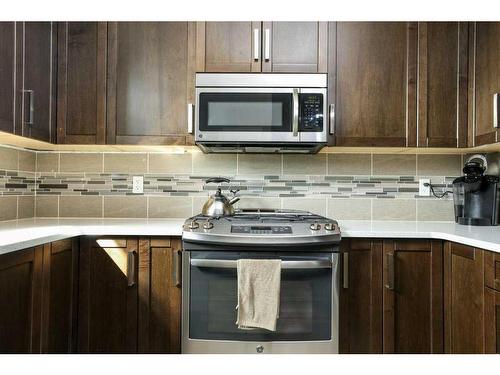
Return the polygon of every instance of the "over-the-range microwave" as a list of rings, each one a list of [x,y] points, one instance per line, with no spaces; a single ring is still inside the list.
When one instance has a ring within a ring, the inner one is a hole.
[[[205,152],[292,153],[314,153],[326,145],[328,132],[326,119],[327,99],[327,74],[281,74],[197,73],[196,78],[196,94],[194,135],[196,144]]]

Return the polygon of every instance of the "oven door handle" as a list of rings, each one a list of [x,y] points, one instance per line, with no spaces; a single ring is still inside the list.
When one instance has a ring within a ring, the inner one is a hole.
[[[319,269],[332,268],[332,261],[328,260],[309,260],[305,261],[281,261],[281,269]],[[206,268],[222,268],[237,269],[237,261],[235,260],[202,259],[191,259],[190,262],[191,266]]]

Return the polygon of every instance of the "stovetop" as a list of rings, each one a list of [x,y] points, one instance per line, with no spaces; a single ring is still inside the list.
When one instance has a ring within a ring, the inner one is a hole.
[[[340,229],[336,221],[306,211],[296,210],[249,209],[236,210],[235,216],[215,217],[210,217],[202,215],[197,215],[187,220],[183,227],[183,241],[195,243],[213,243],[243,245],[264,245],[273,246],[311,244],[339,244],[341,237]]]

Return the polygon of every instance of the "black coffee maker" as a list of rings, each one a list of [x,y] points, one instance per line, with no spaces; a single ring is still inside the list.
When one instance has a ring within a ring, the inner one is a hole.
[[[487,163],[486,158],[482,155],[472,155],[465,164],[463,171],[465,175],[455,179],[453,182],[453,191],[455,214],[455,221],[460,224],[466,225],[491,226],[499,224],[500,199],[499,184],[499,177],[484,174],[487,168]]]

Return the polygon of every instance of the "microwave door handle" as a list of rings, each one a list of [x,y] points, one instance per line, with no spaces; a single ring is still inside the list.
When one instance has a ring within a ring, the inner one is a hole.
[[[293,135],[294,137],[298,136],[298,131],[299,111],[299,91],[296,87],[295,89],[294,87],[292,97],[293,95],[293,110],[292,129]]]
[[[332,268],[332,260],[308,260],[306,261],[281,261],[281,269],[319,269]],[[214,268],[237,269],[237,261],[235,260],[202,259],[191,259],[190,262],[191,266],[203,268]]]

